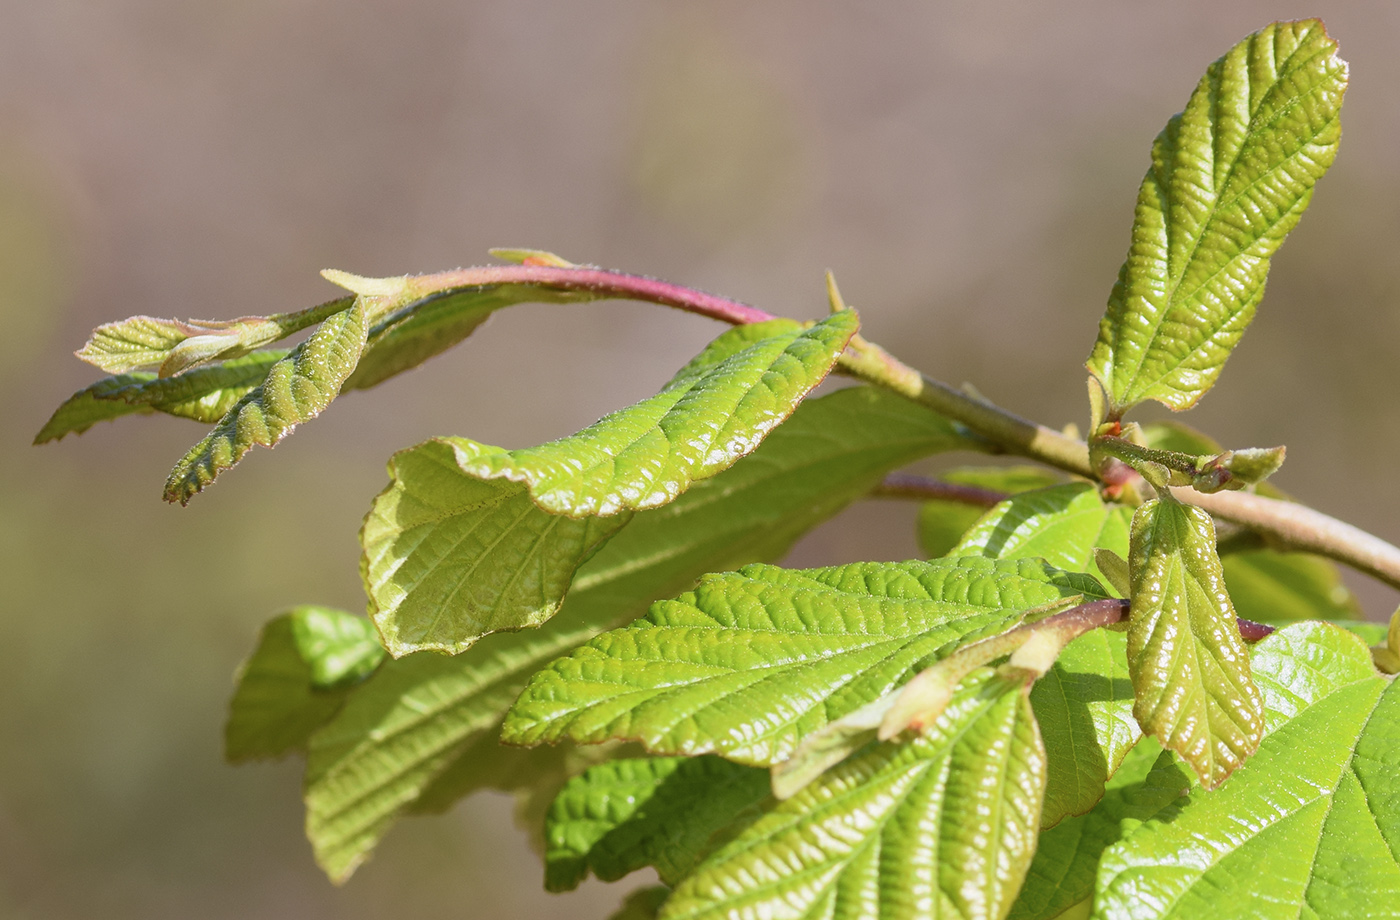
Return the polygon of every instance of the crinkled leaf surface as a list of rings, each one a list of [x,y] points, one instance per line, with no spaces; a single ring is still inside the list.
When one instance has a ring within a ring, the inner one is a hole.
[[[1088,813],[1071,817],[1043,832],[1023,886],[1007,920],[1049,920],[1092,898],[1101,854],[1126,833],[1181,798],[1191,786],[1192,776],[1148,737],[1135,746],[1108,783],[1103,799]]]
[[[1133,518],[1129,560],[1132,608],[1128,631],[1128,660],[1137,697],[1134,713],[1143,730],[1183,757],[1210,788],[1219,785],[1256,750],[1263,733],[1262,700],[1250,676],[1249,661],[1215,550],[1215,531],[1209,515],[1200,509],[1165,498],[1142,504]]]
[[[1309,554],[1260,550],[1227,554],[1222,557],[1225,581],[1238,616],[1260,622],[1293,621],[1307,619],[1357,619],[1361,614],[1359,602],[1343,582],[1336,566],[1328,560]]]
[[[1378,676],[1362,641],[1328,624],[1300,623],[1278,631],[1254,647],[1255,676],[1267,702],[1269,733],[1255,756],[1223,788],[1209,793],[1198,787],[1176,809],[1142,825],[1103,853],[1095,898],[1095,916],[1107,920],[1214,917],[1285,918],[1380,918],[1400,914],[1400,683]]]
[[[736,327],[723,333],[655,396],[607,416],[577,434],[537,447],[507,451],[456,438],[462,470],[481,479],[501,478],[526,484],[534,501],[550,513],[573,516],[606,515],[661,506],[673,500],[694,481],[712,476],[755,448],[828,373],[860,322],[853,311],[840,311],[804,330],[795,320],[778,320]]]
[[[111,374],[119,374],[141,368],[161,364],[169,355],[170,351],[193,333],[189,325],[172,320],[139,315],[117,322],[105,324],[94,330],[88,342],[76,353],[79,358]]]
[[[362,529],[362,573],[373,616],[388,649],[396,656],[429,648],[458,654],[486,634],[538,625],[557,613],[579,564],[631,519],[630,514],[576,519],[545,512],[531,501],[526,485],[505,480],[481,480],[463,472],[464,459],[455,439],[438,439],[398,453],[390,463],[391,485],[375,500]]]
[[[278,616],[265,625],[254,653],[241,668],[225,729],[225,753],[230,761],[276,757],[304,748],[310,735],[333,717],[343,703],[349,686],[369,673],[385,655],[367,619],[326,607],[304,606]]]
[[[271,367],[265,380],[238,401],[207,436],[176,465],[166,483],[165,500],[184,504],[256,445],[272,447],[300,423],[318,415],[335,398],[347,376],[352,372],[366,341],[365,304],[357,298],[353,306],[326,319],[311,337]]]
[[[613,739],[636,740],[654,753],[690,755],[713,752],[741,763],[769,766],[789,758],[802,737],[884,695],[964,643],[1002,632],[1018,624],[1026,611],[1069,596],[1104,597],[1103,589],[1089,576],[1060,571],[1039,560],[995,560],[969,557],[925,562],[863,563],[801,571],[756,564],[734,572],[704,576],[694,591],[653,605],[644,620],[602,635],[536,674],[508,715],[502,736],[508,743],[531,744],[564,739],[590,743]]]
[[[1093,484],[1076,482],[1021,493],[994,507],[971,528],[950,552],[950,556],[980,555],[989,558],[1042,558],[1058,568],[1088,573],[1103,581],[1093,557],[1094,548],[1109,549],[1121,556],[1127,555],[1131,510],[1122,506],[1105,506]]]
[[[1045,757],[1022,683],[1006,683],[984,670],[966,683],[937,723],[924,735],[869,746],[783,802],[771,802],[764,814],[707,859],[678,886],[660,913],[667,920],[742,917],[825,917],[834,920],[881,920],[910,917],[1002,918],[1014,898],[1034,851],[1045,778]]]
[[[1127,666],[1126,637],[1121,633],[1098,628],[1076,639],[1066,646],[1050,670],[1034,684],[1030,696],[1048,756],[1048,777],[1042,821],[1046,828],[1056,824],[1066,817],[1087,812],[1104,795],[1105,784],[1142,737],[1133,715],[1134,693]]]
[[[662,881],[673,886],[695,866],[713,835],[743,811],[770,797],[768,772],[711,756],[641,758],[617,760],[596,766],[568,782],[555,799],[546,818],[546,889],[553,891],[573,889],[592,871],[600,879],[611,882],[645,866],[655,866]]]
[[[1270,258],[1309,204],[1314,185],[1334,160],[1340,135],[1339,115],[1348,71],[1319,20],[1274,23],[1248,37],[1210,67],[1182,112],[1172,118],[1153,144],[1152,165],[1139,191],[1129,252],[1111,296],[1088,367],[1104,385],[1116,414],[1147,398],[1180,410],[1193,405],[1211,386],[1250,321],[1263,294]]]
[[[76,393],[59,407],[35,439],[36,444],[58,439],[69,433],[83,433],[94,424],[131,414],[157,411],[206,423],[216,422],[241,398],[263,381],[272,366],[287,355],[285,350],[255,352],[243,357],[192,370],[175,377],[159,378],[153,373],[138,372],[108,377]]]
[[[533,671],[609,626],[639,615],[652,600],[682,591],[700,574],[782,555],[800,535],[872,488],[889,471],[930,453],[977,446],[947,420],[899,396],[860,386],[806,401],[750,455],[719,475],[696,483],[673,504],[640,513],[580,568],[560,614],[536,630],[489,636],[456,658],[420,653],[384,663],[374,677],[356,689],[342,713],[312,739],[307,782],[307,831],[321,865],[334,878],[346,878],[403,811],[424,796],[435,797],[434,785],[484,734],[492,732]]]
[[[987,510],[983,506],[954,501],[930,500],[921,504],[917,527],[919,546],[927,558],[936,558],[948,553]],[[1057,484],[1062,477],[1046,467],[1022,465],[1009,467],[967,467],[950,470],[938,475],[941,480],[958,485],[964,485],[1012,495]]]

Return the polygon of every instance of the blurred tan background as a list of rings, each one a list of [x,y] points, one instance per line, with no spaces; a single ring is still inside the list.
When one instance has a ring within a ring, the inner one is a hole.
[[[170,0],[0,0],[0,564],[0,917],[33,918],[604,917],[632,882],[550,897],[502,798],[477,797],[444,818],[406,821],[348,886],[334,890],[316,871],[300,834],[299,763],[230,768],[219,761],[220,729],[232,673],[265,618],[294,602],[360,607],[355,533],[391,451],[439,433],[517,447],[565,434],[654,389],[719,329],[695,318],[630,304],[513,308],[452,354],[371,393],[353,395],[270,454],[261,450],[184,511],[159,502],[165,472],[202,431],[181,420],[137,417],[38,449],[28,442],[60,400],[99,375],[70,356],[95,324],[133,314],[215,318],[300,308],[334,296],[318,268],[388,275],[484,262],[489,245],[545,247],[572,259],[661,276],[795,316],[823,313],[822,270],[832,267],[871,336],[944,381],[973,381],[993,400],[1046,423],[1086,422],[1082,363],[1127,241],[1132,205],[1153,135],[1181,106],[1207,63],[1269,19],[1322,14],[1353,67],[1341,157],[1277,262],[1260,316],[1217,388],[1188,419],[1236,446],[1289,443],[1289,462],[1276,481],[1301,498],[1397,541],[1400,350],[1400,92],[1400,5],[1385,2],[943,3],[537,2]],[[870,503],[825,526],[794,553],[799,564],[913,556],[913,508]],[[1373,618],[1394,609],[1395,592],[1357,583]]]

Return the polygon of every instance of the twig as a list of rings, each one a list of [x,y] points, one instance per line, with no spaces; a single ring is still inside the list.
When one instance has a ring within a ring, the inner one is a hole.
[[[889,475],[870,493],[871,497],[922,500],[940,500],[989,508],[1012,497],[1009,493],[967,485],[946,482],[931,478],[912,474],[895,473]]]

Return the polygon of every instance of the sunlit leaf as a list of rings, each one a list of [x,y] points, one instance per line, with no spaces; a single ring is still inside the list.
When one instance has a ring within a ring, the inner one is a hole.
[[[1132,609],[1128,633],[1128,658],[1137,697],[1134,713],[1146,733],[1154,735],[1164,747],[1180,754],[1210,788],[1219,785],[1255,751],[1263,732],[1262,701],[1250,675],[1249,661],[1215,550],[1214,527],[1206,511],[1168,499],[1149,501],[1138,509],[1132,523],[1132,545],[1129,559]]]
[[[1210,388],[1253,316],[1263,294],[1270,258],[1309,204],[1314,185],[1334,159],[1340,137],[1339,113],[1347,80],[1347,65],[1336,56],[1336,45],[1317,19],[1273,24],[1247,38],[1209,67],[1183,112],[1173,117],[1153,145],[1152,164],[1139,192],[1129,253],[1114,288],[1087,368],[1104,384],[1115,416],[1144,399],[1155,399],[1177,410],[1191,406]]]
[[[264,381],[232,406],[215,428],[176,465],[166,483],[165,500],[184,504],[256,445],[273,447],[298,424],[318,415],[337,395],[343,382],[354,368],[365,343],[366,328],[364,303],[357,300],[353,306],[326,319],[309,339],[271,367]]]
[[[968,557],[925,562],[865,563],[801,571],[756,564],[735,572],[705,576],[693,592],[653,605],[644,620],[604,634],[535,675],[507,717],[502,737],[510,743],[529,744],[568,739],[585,744],[615,739],[637,740],[654,753],[693,755],[714,752],[741,763],[769,766],[789,758],[802,737],[885,695],[961,645],[1014,627],[1030,609],[1077,595],[1103,598],[1103,589],[1089,576],[1063,572],[1037,560],[996,560]]]
[[[1198,786],[1177,806],[1132,831],[1102,854],[1094,915],[1105,920],[1217,917],[1284,918],[1369,918],[1393,915],[1400,900],[1400,683],[1378,676],[1362,641],[1326,623],[1300,623],[1277,632],[1254,647],[1254,672],[1267,704],[1268,733],[1257,753],[1223,788],[1210,793]]]
[[[933,558],[945,555],[986,512],[987,507],[940,499],[925,501],[920,508],[917,532],[920,547],[926,557]],[[1056,472],[1045,467],[1024,465],[1007,467],[963,467],[940,473],[939,479],[957,485],[964,485],[1012,495],[1057,484],[1062,479]]]
[[[1273,622],[1309,619],[1358,619],[1361,614],[1359,602],[1343,582],[1336,566],[1328,560],[1308,554],[1260,550],[1227,554],[1222,557],[1225,581],[1238,616],[1258,622]]]
[[[930,732],[907,739],[871,745],[785,801],[771,803],[762,815],[682,881],[660,911],[665,920],[743,917],[825,917],[834,920],[882,920],[920,916],[999,920],[1010,907],[1034,852],[1045,780],[1045,756],[1022,682],[1005,682],[986,671],[971,679]]]

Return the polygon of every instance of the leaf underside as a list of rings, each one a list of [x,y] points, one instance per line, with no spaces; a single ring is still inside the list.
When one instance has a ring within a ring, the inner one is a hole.
[[[1133,518],[1129,564],[1133,607],[1128,630],[1128,658],[1137,697],[1134,714],[1145,732],[1154,735],[1164,747],[1180,754],[1210,788],[1219,785],[1256,750],[1263,733],[1262,699],[1251,678],[1248,655],[1238,629],[1215,546],[1214,526],[1206,511],[1167,498],[1142,504]]]
[[[1119,273],[1087,367],[1106,389],[1115,418],[1144,399],[1155,399],[1176,410],[1191,407],[1213,384],[1251,319],[1263,294],[1270,259],[1308,205],[1315,184],[1334,159],[1340,137],[1340,112],[1348,68],[1319,20],[1274,23],[1245,39],[1208,69],[1183,112],[1173,117],[1153,144],[1152,163],[1139,191],[1128,257]]]
[[[598,637],[535,675],[507,717],[502,736],[507,743],[530,744],[567,739],[588,744],[614,739],[637,741],[653,753],[690,755],[713,752],[740,763],[769,766],[789,758],[804,736],[885,695],[961,645],[1014,627],[1029,609],[1071,596],[1103,597],[1103,590],[1090,576],[1060,571],[1039,560],[998,560],[970,557],[926,562],[862,563],[802,571],[755,564],[735,572],[705,576],[693,592],[654,605],[643,620]]]
[[[858,386],[805,402],[752,453],[719,475],[696,483],[672,504],[639,513],[579,569],[559,615],[535,630],[489,636],[455,658],[420,653],[384,663],[374,677],[356,689],[339,715],[311,739],[306,791],[307,831],[319,862],[334,879],[346,879],[403,811],[414,806],[486,734],[494,735],[499,721],[534,671],[606,628],[641,614],[652,600],[682,591],[703,573],[782,556],[799,536],[872,488],[889,471],[928,454],[981,447],[945,419],[899,396]]]

